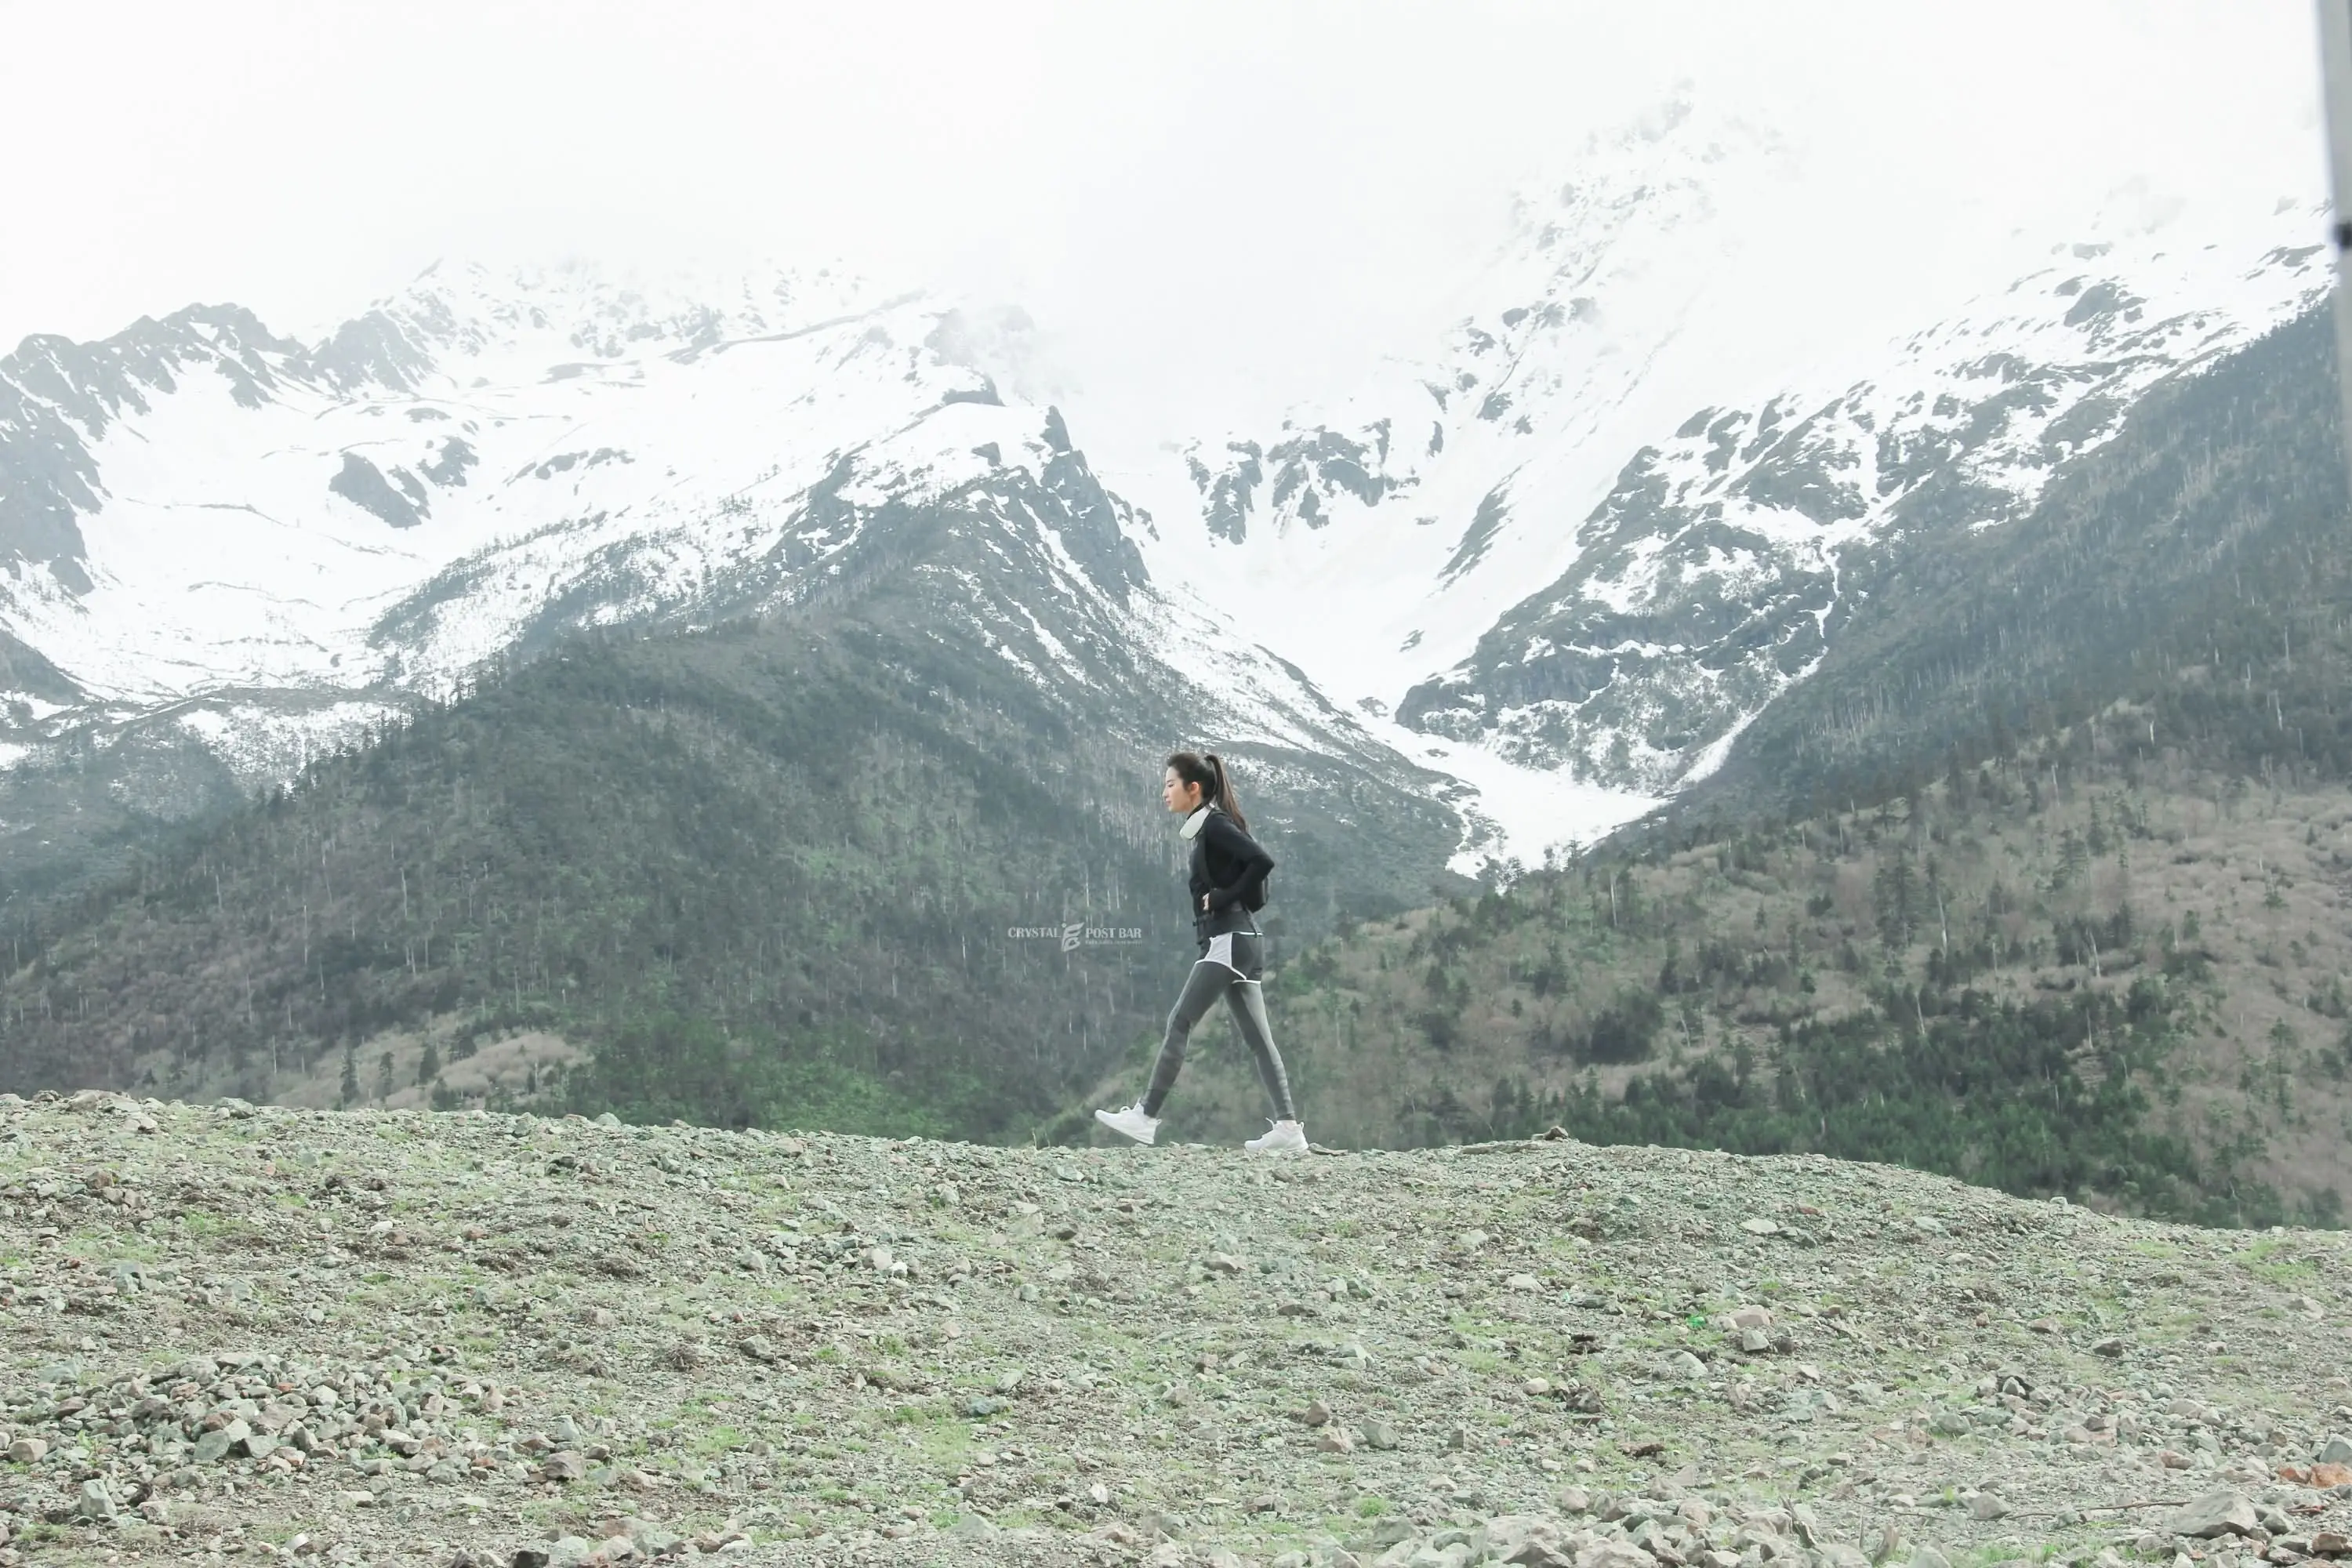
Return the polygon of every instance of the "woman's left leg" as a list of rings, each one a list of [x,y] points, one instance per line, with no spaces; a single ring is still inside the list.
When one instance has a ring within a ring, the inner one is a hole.
[[[1297,1121],[1285,1067],[1272,1039],[1270,1024],[1259,980],[1237,977],[1229,983],[1223,995],[1238,1033],[1252,1054],[1277,1120],[1286,1121]]]
[[[1223,951],[1229,982],[1223,994],[1239,1036],[1251,1053],[1278,1121],[1292,1122],[1297,1120],[1284,1064],[1273,1042],[1270,1023],[1262,994],[1263,937],[1254,932],[1239,932],[1213,944],[1212,958]]]

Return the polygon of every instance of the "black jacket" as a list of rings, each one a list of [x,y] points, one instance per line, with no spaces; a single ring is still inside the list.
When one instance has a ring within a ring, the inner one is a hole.
[[[1196,935],[1205,938],[1224,932],[1255,931],[1255,916],[1245,904],[1276,864],[1272,857],[1223,811],[1212,806],[1192,841],[1189,885]]]

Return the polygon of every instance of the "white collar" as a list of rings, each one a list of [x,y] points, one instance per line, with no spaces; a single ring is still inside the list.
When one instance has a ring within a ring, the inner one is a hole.
[[[1180,837],[1188,842],[1197,837],[1213,807],[1208,805],[1204,805],[1187,816],[1180,827]]]

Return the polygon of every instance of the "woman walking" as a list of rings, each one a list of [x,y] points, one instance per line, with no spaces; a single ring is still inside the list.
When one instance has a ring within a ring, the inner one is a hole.
[[[1264,940],[1255,919],[1274,859],[1251,837],[1223,764],[1218,755],[1180,752],[1166,759],[1162,800],[1171,812],[1183,816],[1179,836],[1191,845],[1190,890],[1196,940],[1201,952],[1170,1016],[1147,1091],[1141,1100],[1119,1110],[1095,1110],[1098,1122],[1145,1145],[1154,1142],[1161,1107],[1180,1071],[1191,1031],[1221,997],[1252,1055],[1276,1114],[1270,1131],[1244,1144],[1252,1152],[1304,1153],[1308,1147],[1271,1033],[1260,984]]]

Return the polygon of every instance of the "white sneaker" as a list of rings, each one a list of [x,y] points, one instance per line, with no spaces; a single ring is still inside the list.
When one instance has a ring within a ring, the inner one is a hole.
[[[1160,1120],[1144,1113],[1140,1101],[1118,1110],[1095,1110],[1093,1113],[1096,1120],[1103,1125],[1124,1136],[1145,1145],[1153,1145]]]
[[[1268,1132],[1261,1137],[1246,1141],[1244,1147],[1250,1152],[1261,1153],[1304,1153],[1308,1152],[1309,1146],[1301,1122],[1295,1121],[1281,1121],[1272,1122]]]

